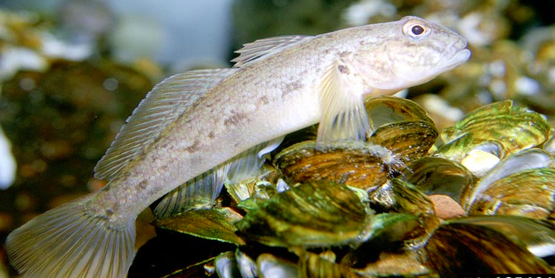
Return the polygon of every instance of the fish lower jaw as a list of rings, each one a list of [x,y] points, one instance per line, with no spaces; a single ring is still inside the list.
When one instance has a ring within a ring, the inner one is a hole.
[[[441,62],[436,71],[438,75],[444,72],[449,71],[453,69],[458,67],[469,59],[471,55],[471,51],[469,49],[465,48],[456,52],[453,56],[448,59]]]

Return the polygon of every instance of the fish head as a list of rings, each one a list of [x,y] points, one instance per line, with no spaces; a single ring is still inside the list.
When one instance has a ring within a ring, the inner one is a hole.
[[[460,35],[438,24],[413,16],[407,16],[400,20],[383,26],[383,33],[387,32],[388,36],[384,36],[382,41],[377,48],[359,51],[357,60],[361,62],[358,67],[363,74],[371,91],[384,91],[395,92],[406,88],[424,83],[447,71],[451,70],[459,66],[469,59],[471,52],[467,48],[467,40]]]

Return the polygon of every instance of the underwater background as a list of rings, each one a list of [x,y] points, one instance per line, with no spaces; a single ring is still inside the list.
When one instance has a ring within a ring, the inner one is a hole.
[[[58,0],[54,1],[24,0],[0,0],[0,242],[4,240],[11,231],[42,212],[102,187],[106,182],[93,178],[93,169],[127,118],[152,86],[168,76],[191,69],[232,66],[228,61],[236,56],[233,52],[244,44],[260,38],[290,34],[313,35],[358,25],[396,20],[407,15],[415,15],[437,22],[458,32],[467,39],[473,55],[466,64],[423,85],[408,90],[403,95],[422,106],[433,120],[439,131],[454,124],[470,111],[488,104],[509,99],[514,101],[514,107],[526,107],[544,115],[549,125],[553,127],[555,116],[555,19],[550,8],[555,1],[511,0],[364,0],[360,1],[306,0],[244,0],[146,1]],[[137,249],[156,235],[151,213],[146,211],[139,217]],[[0,277],[10,277],[16,273],[9,266],[4,249],[0,245]]]

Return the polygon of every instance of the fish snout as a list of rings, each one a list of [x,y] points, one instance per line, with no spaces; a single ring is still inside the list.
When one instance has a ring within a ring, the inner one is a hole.
[[[458,67],[469,59],[471,55],[471,51],[467,47],[468,45],[467,40],[458,34],[454,33],[455,39],[453,43],[446,47],[446,50],[444,58],[440,60],[437,66],[437,69],[439,73],[451,70]]]

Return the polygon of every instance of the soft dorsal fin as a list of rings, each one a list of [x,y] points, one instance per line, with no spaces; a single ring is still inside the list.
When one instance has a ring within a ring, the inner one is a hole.
[[[151,144],[168,125],[176,120],[192,104],[206,92],[238,70],[235,69],[212,69],[208,70],[196,70],[174,75],[157,84],[134,111],[118,134],[107,152],[98,163],[94,169],[96,178],[110,180],[117,176],[123,167],[143,151],[145,147]]]
[[[287,48],[313,38],[312,36],[290,35],[292,36],[280,36],[268,38],[257,40],[255,42],[244,44],[244,47],[239,50],[235,52],[241,55],[234,59],[230,61],[235,63],[233,68],[241,67],[255,60],[264,56],[268,56],[272,54],[283,50]]]
[[[364,90],[361,82],[357,74],[353,69],[348,67],[348,63],[338,60],[329,66],[325,73],[319,88],[321,115],[321,119],[319,124],[317,140],[319,144],[343,140],[365,140],[367,135],[372,129],[364,104],[363,97]]]

